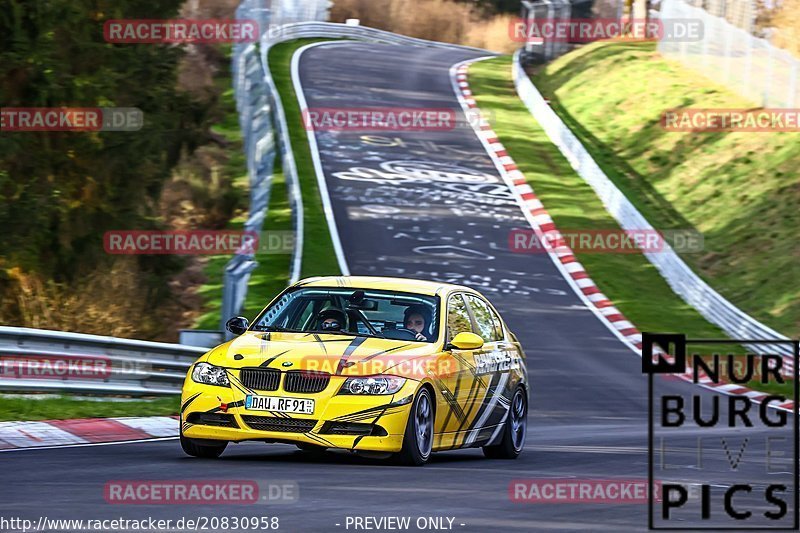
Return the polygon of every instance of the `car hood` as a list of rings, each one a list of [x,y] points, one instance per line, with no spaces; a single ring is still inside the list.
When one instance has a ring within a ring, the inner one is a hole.
[[[285,370],[298,370],[321,371],[342,375],[372,375],[396,371],[411,360],[438,355],[440,346],[436,343],[425,343],[368,337],[356,337],[332,334],[261,332],[247,332],[239,337],[217,347],[208,353],[205,360],[212,364],[229,368],[258,367]]]

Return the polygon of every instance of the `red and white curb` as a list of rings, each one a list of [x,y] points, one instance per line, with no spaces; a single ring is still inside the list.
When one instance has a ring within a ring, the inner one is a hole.
[[[466,61],[454,65],[450,71],[452,84],[464,112],[471,116],[479,115],[480,119],[469,121],[503,179],[513,192],[529,224],[568,283],[587,306],[623,343],[642,357],[642,333],[620,311],[607,296],[603,294],[577,259],[571,247],[564,245],[554,247],[543,237],[545,233],[556,242],[566,242],[560,235],[552,218],[519,169],[478,107],[468,83],[469,66],[474,62],[494,58],[490,56]],[[701,375],[697,385],[725,394],[749,396],[754,402],[759,403],[768,395],[736,384],[716,383],[706,376]],[[793,411],[794,401],[788,401],[780,404],[770,404],[776,408]],[[685,381],[693,382],[692,371],[676,376]],[[669,355],[659,352],[664,359],[670,359]]]
[[[83,445],[148,440],[160,438],[173,438],[179,436],[179,425],[176,417],[160,416],[150,417],[98,418],[65,420],[0,422],[0,450],[27,449],[46,447]]]

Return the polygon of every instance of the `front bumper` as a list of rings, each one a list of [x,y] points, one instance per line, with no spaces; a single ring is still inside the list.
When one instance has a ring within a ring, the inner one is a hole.
[[[262,440],[272,442],[302,443],[351,450],[390,452],[400,451],[413,398],[419,383],[409,379],[397,393],[390,395],[336,395],[345,378],[334,375],[325,391],[313,394],[289,393],[281,390],[267,392],[255,391],[257,395],[311,398],[315,401],[314,414],[281,414],[245,408],[245,394],[237,389],[199,384],[187,377],[182,392],[181,430],[184,436],[191,438],[230,441]]]

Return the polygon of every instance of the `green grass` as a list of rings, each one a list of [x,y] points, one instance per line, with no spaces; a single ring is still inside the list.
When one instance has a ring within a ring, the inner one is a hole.
[[[591,187],[580,178],[530,115],[514,90],[511,74],[511,57],[502,57],[474,64],[470,70],[470,84],[479,106],[494,115],[494,128],[500,139],[518,165],[560,229],[565,230],[586,230],[619,229],[617,222],[608,214]],[[694,338],[724,337],[723,333],[704,319],[692,308],[675,295],[652,264],[642,254],[611,254],[578,252],[577,256],[599,287],[636,326],[645,331],[683,332]]]
[[[747,313],[791,338],[800,336],[800,250],[797,234],[800,223],[800,183],[797,172],[800,162],[800,136],[795,133],[668,133],[658,123],[664,110],[679,108],[754,108],[758,106],[730,92],[710,79],[660,57],[651,43],[598,43],[581,48],[555,61],[534,75],[534,83],[551,100],[552,106],[593,155],[605,172],[657,229],[696,229],[704,235],[705,251],[695,254],[682,254],[685,261],[715,289]]]
[[[97,401],[78,399],[69,396],[41,399],[31,399],[19,397],[0,397],[0,421],[35,420],[55,420],[81,418],[98,418],[136,416],[168,416],[178,414],[180,407],[180,396],[173,396],[146,401]]]
[[[254,256],[259,266],[252,272],[248,286],[248,290],[242,314],[252,319],[270,300],[287,286],[289,279],[291,253],[258,253]],[[219,329],[223,274],[225,266],[232,257],[228,255],[210,256],[204,270],[209,280],[197,291],[204,296],[206,312],[199,318],[195,325],[196,329]],[[291,212],[286,187],[285,177],[278,167],[274,173],[268,211],[263,230],[271,232],[292,231]],[[244,214],[231,221],[229,229],[242,229],[246,218]]]
[[[221,106],[225,113],[221,122],[213,126],[212,130],[226,139],[229,143],[230,160],[223,171],[234,177],[234,186],[239,196],[238,215],[229,222],[229,229],[241,230],[248,216],[249,198],[249,182],[238,119],[229,71],[225,76],[221,76],[219,81],[228,87],[222,94]],[[243,312],[244,316],[253,317],[279,292],[288,285],[291,254],[272,254],[258,253],[255,258],[259,265],[251,275]],[[224,269],[230,259],[230,255],[208,256],[204,270],[207,280],[198,290],[204,301],[204,312],[193,325],[197,329],[219,329]],[[263,231],[292,231],[291,214],[285,180],[278,158],[274,172],[268,210]]]
[[[593,189],[578,176],[538,124],[534,121],[517,95],[511,77],[511,57],[502,57],[474,64],[470,70],[470,85],[479,106],[494,117],[494,130],[560,229],[573,231],[619,229],[617,222],[606,211]],[[673,292],[652,264],[642,254],[610,254],[577,252],[577,257],[603,293],[607,295],[630,321],[643,331],[684,333],[691,338],[726,338],[725,334],[707,321]],[[715,347],[721,351],[724,347]]]
[[[511,57],[502,57],[473,64],[470,70],[470,85],[479,106],[494,117],[493,129],[561,230],[598,230],[619,229],[619,225],[606,210],[592,188],[577,174],[529,113],[516,93],[511,76]],[[674,293],[654,266],[642,254],[618,254],[588,253],[579,251],[575,254],[602,292],[607,295],[628,319],[642,331],[684,333],[690,338],[728,338],[721,330],[707,321],[695,310]],[[711,353],[744,350],[740,347],[707,345],[703,348]],[[791,392],[791,383],[781,387]],[[758,389],[758,384],[754,382],[750,386]]]
[[[291,59],[296,50],[307,44],[323,40],[303,39],[280,44],[272,48],[269,56],[270,68],[284,107],[290,134],[290,138],[300,182],[304,213],[304,242],[301,273],[301,278],[320,275],[336,275],[340,273],[323,208],[306,132],[303,126],[301,112],[291,79]],[[291,254],[260,254],[255,255],[259,265],[251,275],[243,315],[252,318],[288,284],[291,265]],[[233,89],[223,92],[224,121],[214,127],[214,131],[228,139],[235,152],[225,171],[236,177],[233,184],[240,193],[240,214],[230,222],[230,229],[241,229],[247,217],[248,187],[246,163],[242,150],[242,137],[239,128]],[[208,280],[198,291],[203,297],[205,313],[195,322],[195,329],[219,329],[223,271],[231,256],[210,256],[204,270]],[[282,171],[280,158],[277,158],[264,231],[289,231],[293,229],[286,179]],[[230,86],[229,75],[221,79]]]
[[[314,42],[327,41],[331,39],[302,39],[276,45],[269,51],[269,63],[271,72],[281,98],[289,127],[290,140],[296,163],[303,198],[304,218],[304,241],[301,277],[341,274],[335,254],[324,212],[312,159],[306,131],[303,126],[301,111],[291,79],[291,62],[293,54],[301,47]]]

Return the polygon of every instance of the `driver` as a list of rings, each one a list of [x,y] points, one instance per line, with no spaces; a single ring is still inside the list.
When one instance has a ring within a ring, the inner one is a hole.
[[[337,308],[328,308],[318,313],[317,320],[318,328],[324,331],[342,331],[345,326],[347,318],[345,312]]]
[[[414,333],[416,340],[424,342],[430,341],[429,335],[426,330],[429,323],[428,317],[429,313],[425,307],[418,305],[412,305],[407,308],[404,313],[404,327]]]

